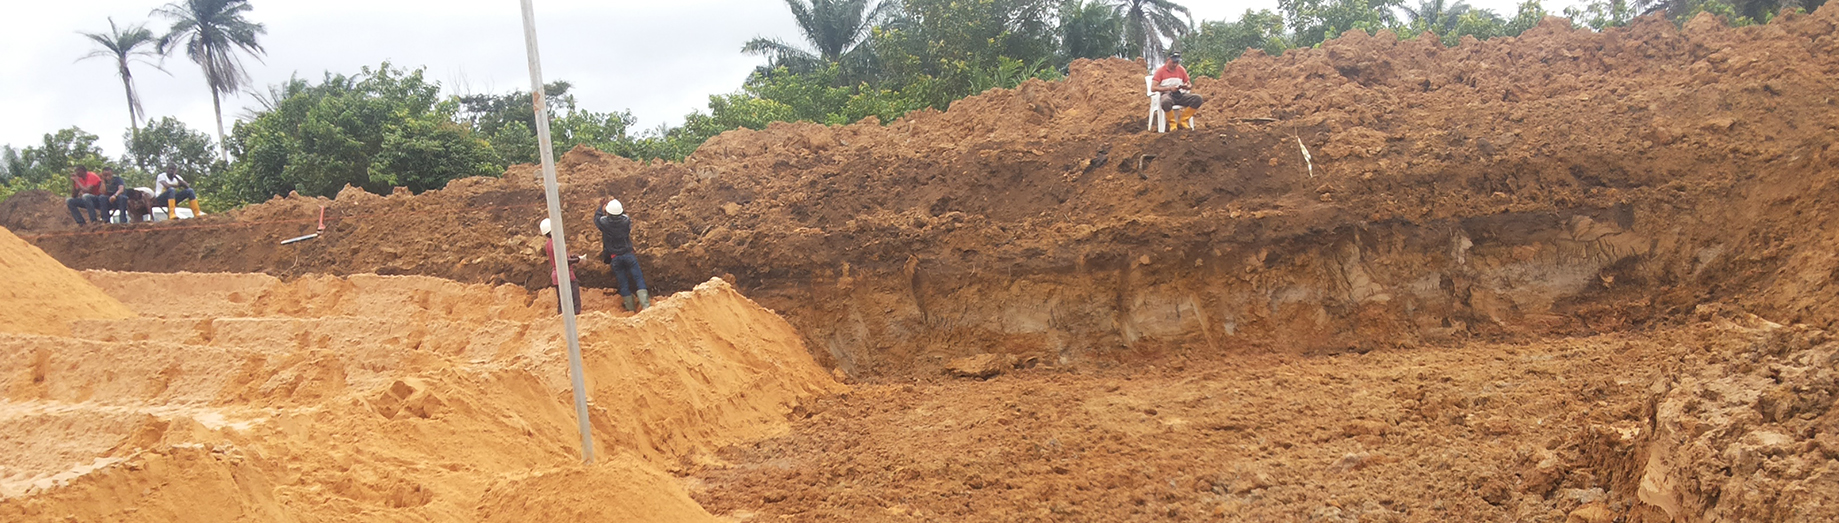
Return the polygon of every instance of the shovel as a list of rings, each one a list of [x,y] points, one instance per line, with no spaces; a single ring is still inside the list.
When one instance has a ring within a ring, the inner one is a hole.
[[[324,214],[325,208],[321,205],[318,222],[317,232],[310,234],[284,240],[279,243],[285,245],[317,238],[325,230],[324,219]]]

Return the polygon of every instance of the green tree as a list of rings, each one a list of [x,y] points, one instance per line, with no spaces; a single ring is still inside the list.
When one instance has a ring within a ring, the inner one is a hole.
[[[521,122],[526,130],[535,127],[534,102],[530,92],[517,90],[510,93],[501,95],[479,94],[468,95],[457,97],[460,104],[459,118],[482,134],[488,135],[498,133],[500,128],[513,122]],[[572,113],[576,107],[575,97],[568,91],[573,87],[570,82],[557,80],[544,85],[546,107],[552,119],[557,115]]]
[[[1058,16],[1059,24],[1056,31],[1060,41],[1060,61],[1065,64],[1080,58],[1101,58],[1121,56],[1126,52],[1124,32],[1124,21],[1117,6],[1109,4],[1102,0],[1065,0],[1060,6]]]
[[[470,95],[457,98],[460,104],[459,121],[471,127],[473,133],[489,142],[503,164],[534,163],[538,161],[538,142],[534,132],[535,114],[532,98],[527,91],[516,91],[503,95]],[[635,120],[629,112],[597,113],[578,109],[573,95],[568,93],[572,85],[564,80],[545,85],[553,151],[558,157],[575,146],[585,144],[607,152],[628,150],[632,139],[627,133]]]
[[[145,130],[126,137],[128,145],[127,159],[147,172],[159,172],[166,165],[176,166],[181,173],[199,182],[222,171],[226,166],[215,158],[216,146],[207,134],[192,130],[175,118],[164,117],[156,121],[150,121]]]
[[[252,202],[294,191],[309,195],[331,196],[348,184],[382,195],[398,185],[417,192],[441,187],[452,178],[500,174],[503,168],[491,146],[455,119],[460,102],[439,96],[439,85],[425,80],[422,70],[404,71],[385,63],[375,70],[365,66],[359,74],[349,76],[327,73],[323,82],[315,86],[296,81],[278,90],[281,100],[249,122],[238,122],[230,147],[238,152],[238,161],[205,189],[234,202]]]
[[[1003,57],[1031,66],[1055,60],[1058,48],[1053,21],[1059,6],[1057,0],[904,0],[899,16],[892,18],[877,31],[874,46],[884,77],[874,86],[900,92],[931,107],[944,108],[952,101],[980,91],[974,90],[973,81],[977,74],[989,75],[1003,66]]]
[[[252,9],[247,0],[178,0],[156,9],[152,13],[171,19],[173,24],[168,33],[160,39],[158,48],[163,53],[174,45],[183,45],[189,58],[201,67],[211,93],[216,118],[219,142],[224,142],[224,129],[220,99],[223,94],[235,94],[249,80],[237,55],[239,49],[259,58],[264,52],[256,37],[266,32],[262,24],[248,21],[245,16]],[[228,148],[223,148],[222,159],[228,163]]]
[[[1581,23],[1598,30],[1626,25],[1638,15],[1638,7],[1624,0],[1594,0],[1579,6],[1566,7],[1564,11],[1566,16],[1575,22]]]
[[[1504,36],[1517,36],[1534,27],[1550,14],[1544,9],[1540,0],[1525,0],[1517,5],[1515,16],[1507,22],[1504,31]]]
[[[1398,7],[1406,13],[1406,23],[1403,28],[1411,34],[1416,34],[1426,31],[1439,35],[1444,35],[1453,32],[1461,21],[1461,17],[1474,9],[1463,0],[1457,0],[1452,3],[1445,0],[1419,0],[1417,7],[1406,5]]]
[[[118,76],[124,85],[130,118],[131,134],[138,134],[138,121],[145,116],[141,101],[134,83],[130,65],[135,61],[158,68],[156,64],[145,59],[163,55],[158,51],[157,38],[142,24],[130,26],[125,29],[120,28],[109,18],[109,31],[105,33],[80,33],[101,47],[78,59],[101,58],[112,58],[115,62]]]
[[[778,39],[766,38],[754,38],[743,45],[742,53],[769,57],[769,63],[763,70],[784,67],[800,73],[812,71],[832,63],[849,63],[852,68],[861,67],[868,61],[869,53],[865,52],[873,26],[896,8],[898,4],[888,1],[850,0],[785,0],[805,41],[814,50],[807,50]]]
[[[15,166],[22,164],[18,150],[10,145],[0,145],[0,184],[5,184],[10,182],[14,177]]]
[[[39,184],[55,181],[67,176],[74,166],[80,165],[93,170],[98,170],[105,166],[111,166],[95,143],[100,138],[75,126],[43,135],[42,142],[39,146],[25,148],[18,151],[15,157],[5,159],[11,178],[16,182]]]
[[[1296,45],[1300,47],[1312,47],[1349,30],[1361,30],[1370,33],[1396,26],[1397,17],[1391,8],[1397,5],[1397,0],[1279,0],[1279,7],[1289,22]]]
[[[1194,25],[1189,9],[1170,0],[1120,0],[1120,6],[1125,22],[1125,35],[1127,42],[1137,50],[1150,67],[1155,67],[1162,62],[1165,50],[1164,39],[1173,42],[1186,35]]]
[[[1249,49],[1259,49],[1269,55],[1279,55],[1291,46],[1284,30],[1284,21],[1281,15],[1269,10],[1252,11],[1248,9],[1237,22],[1211,21],[1203,22],[1195,33],[1179,41],[1184,53],[1184,61],[1191,74],[1217,76],[1221,74],[1225,64],[1237,58]]]

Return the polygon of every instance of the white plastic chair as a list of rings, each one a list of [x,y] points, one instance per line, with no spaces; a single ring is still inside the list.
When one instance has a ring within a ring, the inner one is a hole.
[[[1153,74],[1145,77],[1147,95],[1150,102],[1147,130],[1154,130],[1160,133],[1166,133],[1168,122],[1167,114],[1161,107],[1161,93],[1154,90],[1155,84]],[[1185,107],[1177,105],[1172,107],[1178,112]],[[1196,119],[1190,117],[1191,126]]]
[[[1154,90],[1155,85],[1153,75],[1146,75],[1145,78],[1147,95],[1150,103],[1147,130],[1154,130],[1160,133],[1166,131],[1167,120],[1165,111],[1160,106],[1161,93]]]

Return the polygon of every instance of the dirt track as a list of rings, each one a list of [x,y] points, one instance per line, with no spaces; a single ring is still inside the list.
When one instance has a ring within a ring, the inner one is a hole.
[[[587,208],[613,194],[631,208],[648,277],[665,293],[720,276],[787,320],[818,363],[861,382],[856,392],[791,409],[790,432],[733,432],[696,417],[659,419],[637,441],[694,441],[635,458],[676,474],[714,515],[756,520],[1111,521],[1215,517],[1243,520],[1822,521],[1835,519],[1839,451],[1834,328],[1839,165],[1839,6],[1733,30],[1702,16],[1681,29],[1654,17],[1598,35],[1551,19],[1519,38],[1441,45],[1356,34],[1273,58],[1254,53],[1196,87],[1209,101],[1200,132],[1141,133],[1140,68],[1125,61],[1077,62],[1068,80],[995,91],[885,125],[781,124],[717,136],[684,163],[641,164],[580,148],[561,159],[572,245],[594,246]],[[412,273],[490,285],[536,315],[552,294],[522,290],[543,287],[534,168],[520,165],[501,178],[460,179],[441,191],[380,197],[349,189],[336,199],[286,198],[198,221],[70,231],[47,194],[0,201],[0,222],[74,269],[264,273],[285,279],[238,299],[299,304],[257,309],[287,318],[342,303],[337,284]],[[515,519],[522,495],[487,483],[564,496],[606,470],[562,470],[531,479],[482,472],[407,514]],[[376,357],[439,353],[441,330],[321,321],[289,325],[287,344],[381,335]],[[987,382],[940,379],[947,361],[983,353],[1035,364]],[[175,347],[214,343],[194,323],[140,321],[124,331],[163,333]],[[391,503],[337,490],[298,499],[374,508]],[[286,247],[277,241],[305,233],[322,205],[331,221],[323,238]],[[448,321],[468,308],[450,300],[411,321]],[[609,286],[604,266],[589,262],[581,272],[590,286]],[[327,396],[329,406],[372,393],[359,387]],[[589,309],[613,309],[605,293],[590,291]],[[786,427],[765,408],[747,420]],[[1298,141],[1315,155],[1313,175],[1303,163]]]

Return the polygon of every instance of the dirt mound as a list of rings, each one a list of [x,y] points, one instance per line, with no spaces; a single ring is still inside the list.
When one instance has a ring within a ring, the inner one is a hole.
[[[71,334],[69,322],[73,320],[95,318],[130,318],[135,313],[82,278],[80,274],[62,265],[36,247],[23,241],[5,228],[0,228],[0,267],[6,267],[0,274],[0,303],[6,304],[7,313],[0,320],[0,333],[13,333],[67,336]]]
[[[814,362],[789,324],[717,280],[660,301],[642,315],[587,312],[580,322],[600,465],[580,467],[567,366],[552,303],[518,287],[465,284],[419,276],[315,277],[285,283],[262,275],[91,273],[107,289],[130,293],[130,303],[157,311],[171,299],[144,299],[144,289],[191,288],[176,295],[194,306],[182,314],[76,322],[79,339],[0,335],[0,357],[25,363],[0,379],[0,518],[9,521],[230,519],[368,521],[381,517],[447,521],[548,519],[561,514],[622,519],[641,513],[684,521],[711,521],[678,483],[659,472],[706,460],[715,448],[789,432],[788,415],[812,398],[848,390]]]
[[[559,470],[497,485],[487,491],[481,503],[478,521],[514,523],[537,521],[640,521],[666,523],[711,522],[720,521],[707,513],[684,491],[675,478],[660,473],[650,467],[624,459],[606,465]],[[605,485],[610,488],[584,489],[583,485]]]
[[[75,229],[75,224],[68,214],[64,198],[43,190],[29,190],[16,193],[4,201],[0,201],[0,227],[23,231],[53,231]]]
[[[1839,7],[1783,17],[1767,25],[1732,29],[1702,17],[1681,29],[1655,16],[1597,34],[1552,18],[1521,36],[1443,47],[1433,39],[1350,34],[1319,47],[1235,60],[1221,80],[1199,79],[1196,91],[1209,99],[1201,130],[1161,134],[1142,132],[1141,67],[1122,60],[1076,62],[1065,82],[1031,82],[961,100],[946,112],[922,111],[886,125],[783,123],[716,136],[683,163],[640,163],[579,148],[560,159],[571,244],[591,254],[597,244],[588,218],[599,197],[618,196],[631,210],[647,274],[660,291],[683,290],[718,275],[790,318],[824,362],[857,375],[931,373],[951,357],[997,352],[1046,360],[1125,360],[1184,347],[1324,352],[1444,343],[1468,337],[1601,333],[1681,317],[1703,302],[1730,302],[1786,320],[1829,325],[1839,313],[1828,287],[1838,263],[1817,231],[1839,227],[1828,197],[1839,164],[1826,123],[1838,119],[1832,34]],[[467,179],[430,194],[377,196],[350,189],[334,199],[285,198],[180,225],[157,224],[87,236],[35,229],[32,241],[74,267],[118,270],[413,274],[542,288],[541,196],[533,166],[517,166],[498,179]],[[284,246],[277,242],[309,231],[322,205],[331,221],[320,239]],[[132,256],[107,234],[130,234],[160,257]],[[606,267],[591,260],[581,272],[589,287],[612,286]]]

